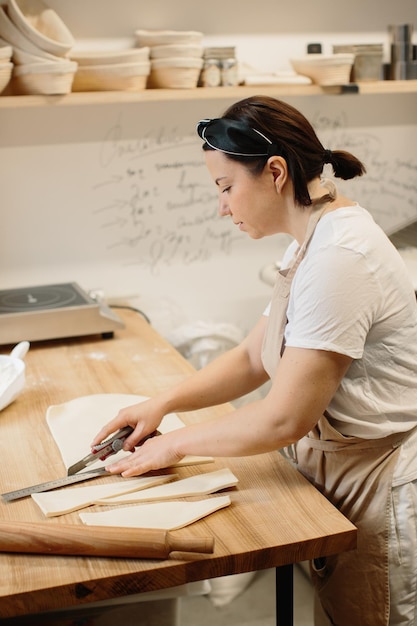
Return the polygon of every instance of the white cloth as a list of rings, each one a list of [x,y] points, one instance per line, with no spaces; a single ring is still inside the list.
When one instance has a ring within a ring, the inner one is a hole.
[[[328,408],[333,426],[343,434],[366,438],[379,438],[398,432],[410,431],[417,423],[417,308],[412,283],[400,255],[368,212],[357,205],[326,213],[320,221],[310,244],[293,280],[287,313],[288,323],[285,332],[286,346],[327,350],[351,356],[354,360]],[[292,243],[283,260],[282,267],[287,267],[295,249]]]

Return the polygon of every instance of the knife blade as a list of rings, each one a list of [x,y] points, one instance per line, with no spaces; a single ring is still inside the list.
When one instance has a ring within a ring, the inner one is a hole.
[[[68,476],[74,475],[87,467],[91,464],[99,460],[103,461],[112,455],[122,450],[124,442],[134,429],[130,426],[126,426],[115,433],[112,436],[101,443],[94,446],[89,454],[76,463],[70,466],[67,471]],[[155,431],[148,435],[138,442],[137,447],[141,446],[148,439],[160,434],[156,429]]]

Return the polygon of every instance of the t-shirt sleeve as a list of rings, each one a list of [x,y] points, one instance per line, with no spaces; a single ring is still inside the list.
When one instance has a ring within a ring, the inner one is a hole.
[[[327,350],[347,355],[355,359],[361,358],[368,333],[376,317],[381,297],[380,291],[373,275],[368,266],[364,255],[342,247],[327,247],[314,252],[311,256],[307,255],[300,265],[294,278],[292,285],[287,315],[288,319],[285,335],[287,346]]]

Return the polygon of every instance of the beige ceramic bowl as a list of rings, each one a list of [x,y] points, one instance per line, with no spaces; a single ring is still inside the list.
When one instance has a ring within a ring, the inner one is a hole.
[[[54,63],[38,63],[15,66],[13,72],[13,91],[17,94],[23,95],[30,94],[55,95],[60,95],[70,93],[75,73],[78,65],[72,61],[60,62]]]
[[[150,49],[150,55],[151,59],[156,59],[170,57],[188,57],[201,58],[203,54],[203,47],[198,45],[190,44],[171,44],[167,45],[163,45],[153,46]]]
[[[2,62],[0,65],[0,92],[1,94],[9,83],[12,75],[13,65],[13,63],[9,61],[10,62]]]
[[[176,44],[181,44],[202,45],[203,33],[196,31],[159,30],[139,30],[141,29],[135,31],[136,42],[137,46],[152,46]]]
[[[198,82],[199,77],[203,63],[203,59],[197,58],[172,57],[172,58],[155,59],[151,61],[151,72],[149,77],[148,86],[151,88],[171,88],[175,89],[192,88],[196,87]]]
[[[43,58],[50,61],[55,61],[62,57],[57,57],[46,52],[31,42],[14,24],[10,19],[7,13],[7,7],[0,5],[0,36],[2,39],[13,47],[13,54],[17,50],[26,52],[34,56]]]
[[[79,66],[106,65],[112,64],[131,63],[149,61],[150,51],[149,47],[143,47],[141,48],[134,48],[119,50],[109,50],[73,51],[71,54],[71,59],[77,62]]]
[[[54,55],[63,56],[67,54],[74,45],[74,38],[64,23],[54,10],[41,0],[8,0],[8,11],[10,18],[19,30],[36,46]]]
[[[317,54],[308,54],[302,57],[290,60],[295,73],[309,77],[313,83],[325,86],[349,84],[351,71],[354,60],[354,54],[345,54],[335,54],[331,55]]]
[[[79,66],[74,78],[73,91],[138,91],[146,88],[147,79],[150,71],[150,61],[144,61],[137,63],[130,63],[101,65]]]

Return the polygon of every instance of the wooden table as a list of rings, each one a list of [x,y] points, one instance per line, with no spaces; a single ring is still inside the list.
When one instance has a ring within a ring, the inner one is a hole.
[[[277,452],[246,458],[218,458],[203,471],[229,467],[239,479],[238,487],[230,491],[233,505],[187,527],[174,532],[180,536],[214,536],[215,550],[213,555],[191,555],[185,559],[171,558],[164,560],[92,558],[0,553],[0,618],[13,617],[161,589],[214,577],[275,567],[290,574],[292,563],[353,549],[356,543],[356,528],[342,515]],[[97,337],[33,344],[26,357],[27,384],[24,391],[15,402],[0,413],[0,493],[65,476],[65,468],[45,420],[47,406],[65,402],[76,397],[99,393],[129,393],[150,396],[183,379],[192,371],[191,365],[135,312],[123,311],[126,329],[116,333],[113,339]],[[30,498],[12,502],[0,501],[0,520],[46,522],[43,514]],[[215,418],[234,409],[229,405],[180,415],[186,423]],[[77,512],[48,520],[49,524],[80,523]],[[286,625],[291,607],[280,602],[281,595],[278,591],[277,624],[286,615]],[[201,465],[178,470],[181,478],[201,471]],[[286,577],[289,588],[292,595],[291,581]]]

